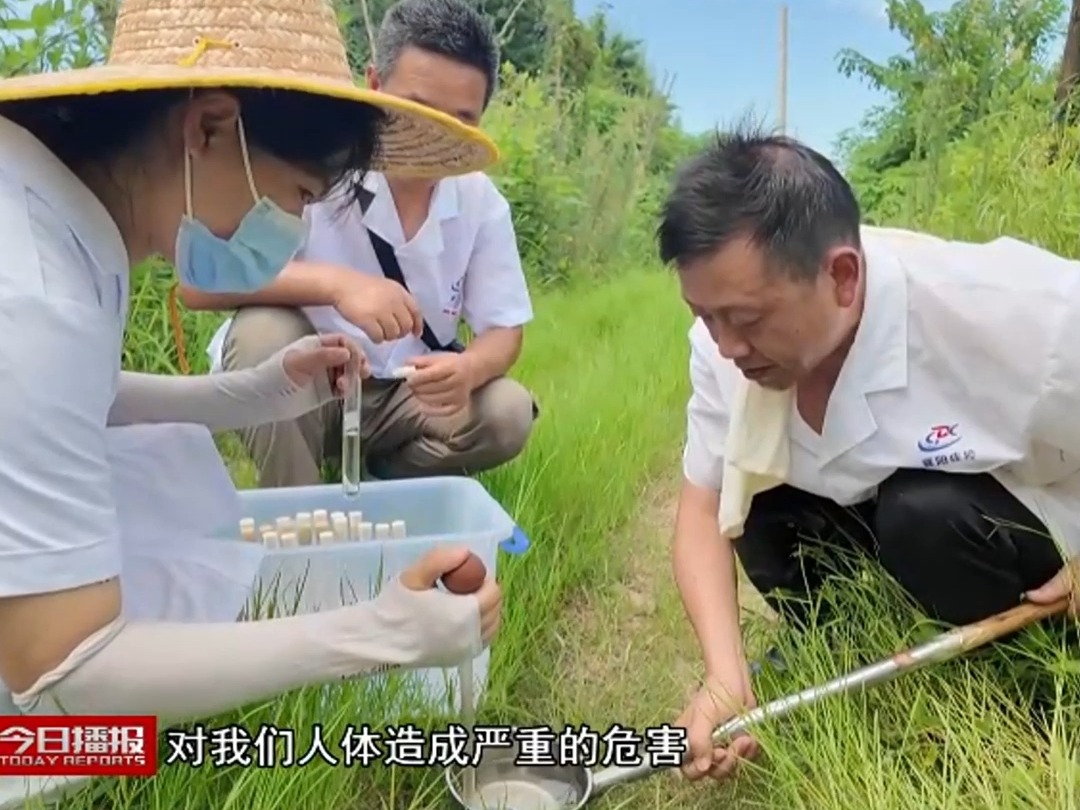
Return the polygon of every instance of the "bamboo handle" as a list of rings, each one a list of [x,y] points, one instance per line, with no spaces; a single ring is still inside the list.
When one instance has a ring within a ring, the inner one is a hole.
[[[714,731],[713,739],[717,745],[723,745],[733,734],[744,731],[768,719],[786,716],[797,708],[813,704],[827,697],[844,694],[881,683],[918,668],[944,662],[1040,620],[1063,612],[1069,605],[1069,598],[1047,605],[1040,605],[1028,602],[980,621],[949,630],[920,645],[826,682],[777,699],[730,719]],[[630,767],[611,766],[593,775],[593,796],[611,787],[648,776],[656,770],[651,764],[640,763]]]
[[[1029,602],[959,629],[963,637],[963,649],[967,651],[983,645],[1023,628],[1039,620],[1062,613],[1068,608],[1070,599],[1065,598],[1046,605]]]

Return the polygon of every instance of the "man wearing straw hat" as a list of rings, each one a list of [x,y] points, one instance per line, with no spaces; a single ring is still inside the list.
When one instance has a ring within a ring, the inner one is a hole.
[[[305,217],[312,223],[308,244],[275,283],[250,296],[214,295],[192,290],[182,292],[187,307],[198,309],[237,309],[236,317],[223,324],[207,349],[213,368],[249,368],[305,334],[343,331],[356,340],[370,359],[373,375],[363,392],[363,443],[366,466],[373,476],[384,479],[479,472],[505,463],[520,454],[531,432],[536,410],[531,393],[507,375],[520,354],[524,325],[533,317],[508,202],[483,172],[438,180],[372,173],[363,184],[362,199],[343,212],[335,200],[309,206]],[[474,126],[480,121],[497,85],[499,51],[489,21],[466,0],[403,0],[386,11],[375,45],[376,58],[368,73],[368,85],[400,97],[416,99]],[[259,426],[240,432],[265,488],[320,484],[324,462],[340,458],[340,406],[330,403],[295,420]],[[465,319],[476,336],[464,347],[456,339],[460,320]],[[398,369],[410,369],[406,380],[398,378]]]
[[[323,613],[269,621],[235,622],[249,597],[262,552],[251,545],[206,539],[238,516],[236,496],[208,432],[296,417],[335,398],[346,373],[369,374],[363,354],[340,334],[303,338],[251,369],[205,377],[162,377],[119,370],[131,267],[158,253],[171,260],[184,284],[211,292],[249,292],[270,283],[304,242],[303,206],[337,188],[353,196],[369,167],[425,177],[481,170],[497,156],[494,145],[478,131],[422,106],[356,86],[333,11],[324,0],[280,0],[268,7],[252,0],[130,0],[121,5],[107,66],[0,80],[0,238],[5,260],[0,271],[0,362],[5,382],[0,415],[0,676],[18,710],[28,714],[156,715],[165,723],[207,716],[308,684],[328,682],[382,668],[451,665],[478,653],[498,627],[500,594],[493,581],[471,596],[434,591],[433,582],[464,560],[465,549],[441,548],[416,562],[372,601]]]

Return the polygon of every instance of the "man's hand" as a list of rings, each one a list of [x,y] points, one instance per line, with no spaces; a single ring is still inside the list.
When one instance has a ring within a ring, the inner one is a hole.
[[[740,760],[756,758],[758,751],[757,742],[749,736],[736,735],[727,746],[714,746],[712,735],[716,728],[739,712],[753,708],[756,704],[745,663],[739,662],[726,676],[710,678],[697,692],[674,724],[687,729],[690,753],[681,770],[684,776],[694,782],[708,776],[720,782],[732,775]]]
[[[466,408],[475,387],[471,358],[463,353],[446,352],[429,354],[414,358],[407,363],[415,369],[407,376],[407,384],[428,416],[450,416]]]
[[[1073,616],[1080,616],[1080,555],[1073,558],[1049,581],[1037,589],[1026,594],[1028,600],[1037,604],[1049,604],[1062,599],[1069,598],[1069,614]]]
[[[388,279],[375,278],[352,270],[344,270],[336,281],[334,287],[333,306],[348,321],[362,330],[375,343],[399,339],[410,334],[419,337],[423,330],[423,317],[415,300],[409,292],[399,284]]]

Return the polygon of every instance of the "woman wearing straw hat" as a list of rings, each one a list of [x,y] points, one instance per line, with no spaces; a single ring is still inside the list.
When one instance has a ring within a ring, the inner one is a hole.
[[[207,432],[296,416],[327,401],[342,368],[364,366],[357,350],[338,336],[295,344],[252,371],[209,377],[160,377],[119,371],[130,267],[157,253],[172,260],[183,283],[209,291],[249,291],[268,283],[298,250],[305,236],[300,215],[305,202],[359,182],[368,167],[430,175],[476,171],[496,159],[495,146],[479,132],[423,107],[358,87],[352,81],[334,14],[324,0],[127,0],[119,11],[111,57],[106,66],[0,81],[0,321],[4,392],[0,404],[0,674],[22,713],[153,714],[168,722],[206,716],[291,689],[395,665],[447,666],[479,652],[498,626],[500,595],[494,582],[474,596],[455,596],[431,589],[436,578],[462,561],[464,550],[441,550],[424,558],[370,602],[321,614],[269,621],[236,622],[258,568],[259,552],[245,544],[203,540],[229,509],[220,492],[234,494]]]

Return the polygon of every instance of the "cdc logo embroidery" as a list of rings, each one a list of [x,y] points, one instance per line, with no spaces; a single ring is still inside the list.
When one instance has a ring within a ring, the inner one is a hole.
[[[958,432],[959,424],[947,425],[934,425],[929,431],[918,443],[918,448],[924,452],[938,452],[955,444],[962,439]]]
[[[921,460],[924,468],[932,469],[963,461],[975,461],[976,453],[969,449],[962,452],[955,450],[947,453],[943,451],[959,443],[962,438],[958,431],[959,424],[943,424],[933,426],[917,443],[919,450],[928,455]]]
[[[449,302],[443,309],[443,314],[452,317],[457,317],[461,311],[463,298],[463,288],[465,280],[464,275],[451,285],[450,290]]]

